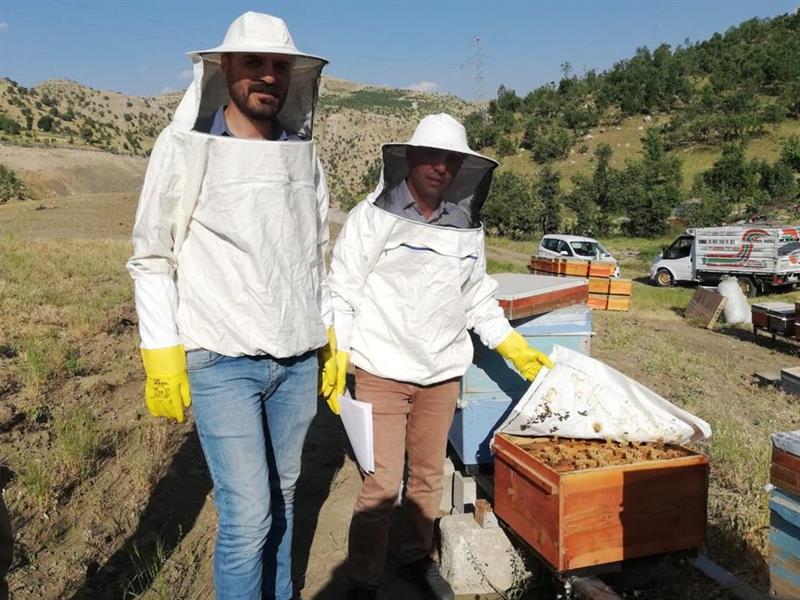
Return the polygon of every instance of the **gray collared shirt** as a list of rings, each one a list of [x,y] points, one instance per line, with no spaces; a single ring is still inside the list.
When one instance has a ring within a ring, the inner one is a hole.
[[[459,205],[449,202],[442,201],[432,213],[429,219],[425,218],[419,210],[405,180],[393,188],[381,194],[375,205],[393,214],[416,221],[441,226],[459,228],[471,228],[472,226],[469,213]]]
[[[220,106],[215,113],[209,129],[206,133],[213,135],[221,136],[236,137],[230,130],[227,123],[224,112],[225,106]],[[281,127],[278,135],[274,141],[300,141],[303,139],[297,133],[290,133]],[[277,124],[279,122],[273,121]]]

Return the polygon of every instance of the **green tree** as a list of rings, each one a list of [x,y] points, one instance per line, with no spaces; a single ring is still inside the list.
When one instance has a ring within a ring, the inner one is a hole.
[[[499,157],[503,157],[510,156],[516,153],[516,146],[514,142],[510,137],[506,136],[500,136],[497,142],[497,153]]]
[[[482,112],[473,112],[464,119],[464,124],[466,131],[469,145],[473,148],[478,149],[494,145],[497,137],[497,130],[491,126]]]
[[[594,200],[599,207],[603,210],[611,210],[613,206],[612,198],[610,189],[612,170],[610,166],[610,161],[613,154],[611,146],[606,143],[600,143],[594,151],[594,156],[597,162],[595,168],[592,180],[594,186],[595,196]]]
[[[723,225],[727,223],[731,212],[730,205],[727,199],[719,193],[705,188],[703,191],[703,197],[701,201],[689,205],[686,211],[685,216],[686,222],[689,227],[710,227]]]
[[[504,85],[501,85],[498,90],[495,104],[496,110],[514,113],[520,110],[522,103],[521,97],[520,99],[514,90],[507,89]]]
[[[575,141],[571,131],[554,123],[543,123],[537,119],[530,119],[526,125],[521,146],[530,150],[533,160],[542,164],[568,156],[570,149]]]
[[[542,169],[535,183],[535,193],[542,208],[540,216],[541,231],[545,234],[559,232],[563,219],[563,204],[561,199],[560,184],[560,176],[548,165]]]
[[[800,136],[796,135],[793,135],[781,140],[781,160],[789,165],[796,172],[800,172]]]
[[[745,159],[745,150],[743,145],[730,143],[723,145],[721,156],[708,171],[704,173],[703,178],[704,182],[712,191],[720,193],[734,202],[740,202],[744,197],[753,193],[757,187],[758,181],[757,172],[753,165]]]
[[[0,204],[4,203],[11,200],[25,200],[30,197],[29,193],[25,185],[18,177],[14,171],[0,164]]]
[[[37,127],[41,130],[47,132],[51,131],[54,121],[53,117],[49,115],[44,115],[38,119],[37,123]]]
[[[21,129],[19,123],[4,113],[0,113],[0,131],[1,131],[15,135],[19,133]]]
[[[539,207],[534,199],[530,182],[525,178],[513,172],[501,172],[494,177],[489,196],[482,210],[483,219],[487,229],[501,235],[510,237],[514,239],[531,239],[538,228]]]
[[[768,194],[768,196],[772,201],[783,202],[794,199],[798,193],[798,184],[794,176],[791,166],[785,162],[780,160],[770,165],[767,161],[757,161],[756,166],[759,176],[759,188]]]
[[[585,195],[580,195],[574,202],[574,208],[576,215],[576,221],[572,230],[573,234],[585,236],[594,236],[599,235],[597,230],[598,214],[598,210],[596,204]]]
[[[682,166],[679,160],[667,154],[658,132],[654,128],[648,130],[643,142],[644,146],[644,155],[642,160],[628,163],[624,171],[616,175],[615,192],[619,197],[619,204],[627,212],[627,220],[623,227],[629,236],[646,237],[661,235],[666,231],[666,220],[672,209],[681,201]]]

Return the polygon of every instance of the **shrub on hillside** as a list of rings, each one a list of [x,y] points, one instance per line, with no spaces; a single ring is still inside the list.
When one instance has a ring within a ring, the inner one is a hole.
[[[512,139],[506,136],[503,136],[498,139],[497,144],[497,153],[499,157],[503,157],[510,156],[516,153],[516,145]]]
[[[539,163],[545,163],[568,156],[570,150],[575,140],[570,130],[552,123],[543,123],[537,119],[532,119],[527,123],[521,144],[522,147],[530,150],[534,160]]]
[[[0,112],[0,131],[8,133],[15,135],[19,133],[21,129],[21,127],[19,123],[5,114]]]
[[[796,172],[800,172],[800,136],[796,135],[792,135],[782,140],[781,147],[781,160],[788,164]]]
[[[37,127],[41,130],[47,132],[51,131],[53,127],[54,121],[53,117],[49,115],[41,116],[37,122]]]
[[[25,200],[31,198],[26,187],[18,177],[14,171],[0,164],[0,204],[4,203],[11,200]]]

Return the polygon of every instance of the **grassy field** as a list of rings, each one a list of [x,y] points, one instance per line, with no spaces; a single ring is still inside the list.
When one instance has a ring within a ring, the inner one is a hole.
[[[122,267],[130,251],[128,241],[93,237],[112,230],[102,221],[84,224],[84,236],[76,227],[98,208],[80,199],[57,204],[59,211],[19,212],[19,207],[0,207],[0,223],[14,223],[16,235],[0,237],[0,472],[17,533],[18,556],[10,577],[14,597],[24,600],[59,598],[207,598],[211,588],[210,562],[215,519],[207,473],[190,423],[177,427],[149,417],[141,401],[142,377],[129,278]],[[603,241],[622,264],[622,277],[634,278],[633,307],[629,313],[593,313],[592,354],[709,422],[715,434],[696,448],[711,456],[707,548],[711,558],[766,591],[767,482],[771,432],[800,428],[798,402],[775,389],[757,387],[751,373],[800,364],[792,346],[754,343],[745,329],[722,325],[713,332],[689,326],[681,316],[693,291],[688,287],[658,289],[645,282],[650,259],[671,239],[641,240],[614,238]],[[314,528],[305,540],[307,597],[322,599],[346,552],[346,526],[360,479],[344,449],[339,426],[322,408],[304,457],[303,505]],[[725,593],[675,558],[660,562],[655,570],[628,569],[619,584],[629,596],[645,599],[728,598]],[[490,271],[524,272],[537,241],[487,240]],[[42,220],[59,217],[59,241],[41,240]],[[401,590],[388,598],[413,598]]]

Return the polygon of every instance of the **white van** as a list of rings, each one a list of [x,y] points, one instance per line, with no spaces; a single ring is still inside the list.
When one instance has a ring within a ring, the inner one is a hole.
[[[614,277],[619,277],[619,266],[616,260],[600,242],[592,238],[572,235],[548,234],[541,239],[537,254],[538,257],[549,258],[568,258],[580,260],[587,260],[612,263],[615,265]]]

